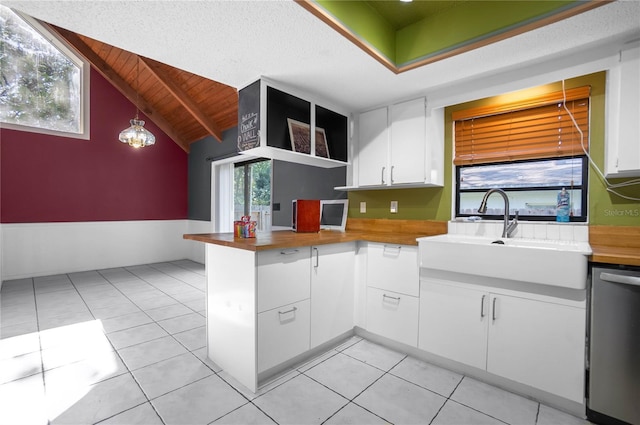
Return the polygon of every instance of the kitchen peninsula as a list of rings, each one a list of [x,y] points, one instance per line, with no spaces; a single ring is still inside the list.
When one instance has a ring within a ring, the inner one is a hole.
[[[207,354],[213,361],[254,393],[266,380],[296,363],[353,333],[355,322],[356,250],[358,241],[371,243],[392,251],[390,261],[405,261],[398,264],[415,278],[417,287],[417,237],[447,233],[447,223],[435,221],[391,220],[349,220],[346,232],[324,231],[317,233],[297,233],[290,231],[259,232],[256,238],[236,238],[232,233],[184,235],[184,239],[206,242],[207,304]]]

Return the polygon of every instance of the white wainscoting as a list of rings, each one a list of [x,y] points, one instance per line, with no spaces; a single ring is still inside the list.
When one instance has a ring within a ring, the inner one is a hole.
[[[204,263],[204,244],[183,239],[184,233],[203,233],[210,232],[210,222],[200,222],[192,220],[145,220],[135,221],[76,222],[68,223],[34,223],[0,224],[1,240],[0,252],[2,256],[1,279],[5,280],[125,266],[183,259],[190,259]]]

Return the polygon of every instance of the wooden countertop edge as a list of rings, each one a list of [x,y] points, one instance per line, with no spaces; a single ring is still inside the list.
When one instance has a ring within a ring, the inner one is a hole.
[[[606,246],[595,245],[591,245],[592,251],[592,255],[589,257],[591,262],[610,264],[634,266],[640,266],[640,251],[636,248],[630,248]]]
[[[439,233],[427,234],[423,231],[419,234],[405,234],[399,233],[393,234],[385,232],[370,232],[352,231],[342,232],[322,231],[318,233],[296,233],[289,231],[280,231],[264,234],[258,234],[256,238],[235,238],[232,233],[184,234],[184,239],[253,251],[260,251],[265,250],[337,243],[356,241],[361,241],[405,245],[417,245],[416,239],[425,236],[432,236]]]

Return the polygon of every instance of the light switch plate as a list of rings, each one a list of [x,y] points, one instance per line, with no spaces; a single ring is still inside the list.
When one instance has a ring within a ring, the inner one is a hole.
[[[361,203],[360,201],[360,213],[366,213],[366,202],[362,201]]]
[[[390,212],[393,213],[397,213],[398,209],[398,201],[391,201],[390,206]]]

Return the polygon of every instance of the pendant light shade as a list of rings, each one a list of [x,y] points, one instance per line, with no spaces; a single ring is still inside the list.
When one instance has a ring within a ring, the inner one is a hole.
[[[136,118],[130,120],[130,127],[120,132],[119,139],[122,143],[126,143],[135,148],[139,148],[149,146],[155,144],[155,136],[144,127],[145,122],[143,120],[139,120],[136,113]]]
[[[139,119],[138,115],[139,109],[138,110],[139,96],[139,56],[136,66],[137,64],[136,87],[136,113],[135,118],[130,120],[130,127],[120,132],[119,137],[120,142],[125,143],[134,148],[140,148],[156,144],[155,143],[155,137],[151,132],[144,128],[145,121]]]

